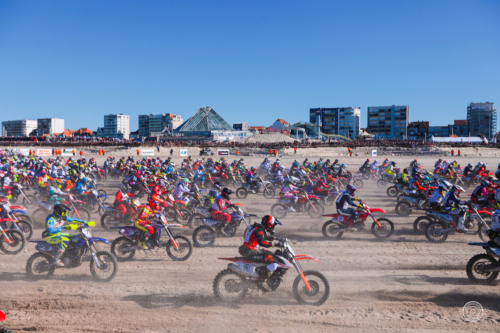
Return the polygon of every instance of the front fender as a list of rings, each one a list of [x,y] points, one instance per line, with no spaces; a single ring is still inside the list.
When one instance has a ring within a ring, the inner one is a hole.
[[[21,210],[13,210],[9,213],[18,213],[23,215],[27,215],[26,212],[27,211]]]
[[[320,261],[311,256],[307,255],[296,255],[295,257],[294,255],[294,260],[311,260],[315,262],[320,263]]]
[[[89,242],[102,242],[109,245],[111,243],[107,240],[102,238],[97,237],[93,237],[89,239]]]
[[[374,213],[372,212],[388,213],[384,210],[379,208],[370,208],[370,212]]]

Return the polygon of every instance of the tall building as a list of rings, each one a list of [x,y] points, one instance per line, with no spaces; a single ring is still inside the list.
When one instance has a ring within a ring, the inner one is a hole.
[[[152,135],[152,133],[158,133],[163,131],[167,127],[172,127],[172,129],[176,129],[178,127],[183,123],[183,119],[180,115],[168,114],[150,114],[148,115],[139,115],[139,137],[147,137]]]
[[[470,136],[476,136],[483,135],[487,138],[491,138],[496,135],[497,121],[497,117],[496,108],[494,107],[494,103],[487,102],[485,103],[471,103],[467,108],[467,122],[469,126]]]
[[[22,137],[29,136],[31,132],[37,128],[37,120],[13,120],[11,121],[2,121],[2,136],[20,136]]]
[[[360,116],[361,110],[357,107],[346,107],[342,108],[336,107],[338,108],[310,108],[310,123],[315,124],[320,120],[321,122],[321,133],[328,134],[339,135],[353,139],[360,133]],[[317,117],[320,116],[320,119]]]
[[[59,133],[57,134],[64,132],[65,126],[64,119],[56,118],[44,118],[42,119],[38,119],[37,122],[37,131],[38,135],[42,136],[43,135],[52,135],[55,133]]]
[[[408,136],[407,131],[407,127],[409,123],[409,105],[403,106],[391,105],[393,106],[368,107],[368,132],[376,137],[376,139],[382,139],[386,138],[393,139],[406,139]]]
[[[113,138],[119,138],[128,139],[130,134],[129,125],[130,117],[126,115],[120,114],[115,115],[111,114],[104,116],[104,127],[102,133],[102,137]]]

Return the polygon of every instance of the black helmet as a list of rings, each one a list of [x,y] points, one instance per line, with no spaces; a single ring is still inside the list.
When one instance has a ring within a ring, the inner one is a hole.
[[[232,190],[226,187],[227,188],[223,188],[223,190],[221,192],[221,196],[227,200],[230,200],[230,194],[235,193]]]
[[[53,209],[53,213],[54,217],[58,219],[65,220],[67,219],[67,215],[70,210],[71,212],[71,209],[67,206],[63,204],[57,204],[59,205],[55,205]]]
[[[395,166],[396,164],[393,160],[391,163],[392,166]]]
[[[267,215],[262,218],[261,224],[265,230],[271,234],[271,235],[274,234],[274,228],[277,224],[282,226],[283,224],[271,215]]]
[[[222,188],[222,184],[219,182],[217,181],[213,183],[213,187],[219,190],[223,189]]]

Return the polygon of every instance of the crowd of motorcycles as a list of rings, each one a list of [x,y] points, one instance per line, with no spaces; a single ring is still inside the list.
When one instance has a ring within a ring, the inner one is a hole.
[[[472,257],[466,268],[468,277],[475,283],[490,283],[496,279],[500,270],[500,233],[496,231],[500,209],[500,191],[495,173],[488,171],[485,164],[469,165],[463,168],[455,162],[437,161],[429,172],[415,160],[403,171],[387,159],[382,163],[366,161],[356,173],[352,172],[337,160],[295,162],[287,169],[279,160],[271,161],[266,158],[258,168],[246,167],[243,159],[232,161],[207,159],[195,160],[187,157],[178,168],[170,159],[108,159],[99,167],[94,159],[64,160],[60,158],[44,160],[33,157],[3,156],[0,165],[2,196],[0,206],[0,251],[12,255],[20,253],[29,241],[35,244],[35,251],[26,262],[26,273],[31,280],[50,277],[60,267],[54,264],[57,247],[43,240],[35,240],[35,227],[42,227],[55,205],[62,203],[71,208],[70,216],[86,222],[71,223],[71,230],[79,231],[62,257],[63,269],[79,268],[89,257],[91,274],[97,280],[107,282],[116,276],[119,262],[131,260],[138,251],[162,250],[173,260],[182,261],[189,259],[195,248],[214,246],[217,239],[236,237],[240,226],[244,224],[244,232],[238,236],[245,238],[258,217],[245,211],[244,204],[232,202],[227,211],[230,216],[230,223],[214,218],[211,213],[214,202],[223,188],[233,187],[237,200],[259,195],[277,202],[270,207],[270,214],[280,220],[293,213],[315,219],[329,217],[322,227],[323,236],[329,239],[339,239],[347,232],[358,232],[364,229],[369,218],[371,232],[377,239],[387,239],[394,233],[394,223],[390,220],[377,215],[388,213],[380,208],[373,208],[360,198],[352,216],[340,213],[330,213],[348,189],[361,189],[366,181],[372,181],[394,201],[396,215],[405,217],[418,214],[414,222],[414,233],[423,233],[430,242],[441,243],[454,234],[479,235],[482,241],[470,245],[483,247],[486,252]],[[298,274],[293,284],[293,294],[300,304],[322,305],[327,299],[331,290],[328,281],[320,272],[301,269],[300,260],[320,262],[311,256],[295,254],[288,240],[283,239],[277,252],[279,277],[291,268],[295,268]],[[213,288],[215,295],[224,302],[235,302],[242,299],[251,289],[259,289],[259,268],[265,264],[243,257],[223,258],[231,263],[215,277]],[[134,225],[134,219],[159,181],[165,188],[165,206],[149,218],[155,232],[148,240],[147,250],[139,245],[144,232]],[[98,216],[102,229],[118,232],[118,237],[112,241],[93,236],[91,229],[96,225],[91,216]],[[120,202],[126,209],[125,214],[103,188],[105,182],[107,187],[116,186],[128,189]],[[475,187],[470,200],[462,202],[456,198],[469,187]],[[280,286],[281,279],[267,282],[272,292]],[[191,239],[174,231],[192,229]],[[110,251],[100,249],[101,244],[110,245]],[[455,201],[449,206],[450,195]]]

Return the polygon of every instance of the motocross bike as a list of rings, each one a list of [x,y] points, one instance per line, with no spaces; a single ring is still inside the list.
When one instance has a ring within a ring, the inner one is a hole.
[[[398,196],[398,202],[395,207],[395,211],[398,216],[405,217],[410,215],[414,211],[412,210],[424,209],[428,208],[429,199],[428,201],[427,191],[425,191],[426,199],[424,200],[419,197],[415,197],[411,194]],[[434,191],[434,188],[429,189]]]
[[[127,212],[124,216],[120,216],[119,210],[113,208],[105,210],[107,211],[102,215],[101,220],[101,225],[103,229],[109,229],[114,226],[122,224],[131,224],[133,219],[141,208],[145,207],[137,200],[129,199],[124,202],[124,203],[127,208]]]
[[[107,208],[112,208],[111,204],[104,202],[110,198],[106,195],[99,192],[103,190],[93,189],[90,189],[90,191],[78,197],[85,202],[84,208],[91,212],[91,213],[98,212],[101,217],[105,212]],[[77,205],[80,206],[82,205]]]
[[[99,181],[106,182],[107,178],[107,175],[106,170],[98,167],[90,173],[90,178]]]
[[[301,190],[302,194],[299,195],[296,203],[290,202],[294,200],[290,198],[280,198],[276,200],[280,201],[271,207],[271,214],[277,218],[284,218],[289,212],[294,213],[300,213],[304,211],[312,218],[317,218],[321,216],[324,212],[324,208],[319,197],[315,195],[308,195],[305,190]],[[287,210],[290,204],[294,208],[295,212]]]
[[[191,256],[192,250],[192,245],[187,237],[173,234],[171,228],[177,227],[186,228],[179,224],[169,224],[163,214],[156,214],[156,218],[152,225],[156,232],[147,240],[146,244],[150,250],[157,248],[165,248],[167,253],[170,258],[176,261],[185,261]],[[139,230],[134,226],[115,226],[110,229],[119,229],[119,232],[122,236],[115,239],[111,245],[111,251],[118,261],[127,261],[133,258],[137,250],[143,250],[137,244],[142,239],[144,231]],[[165,242],[162,239],[163,234],[166,234],[169,240]]]
[[[469,261],[466,267],[466,272],[468,277],[471,282],[478,284],[492,284],[496,279],[500,271],[500,256],[495,253],[492,249],[489,242],[483,243],[469,243],[469,245],[476,246],[482,246],[486,251],[486,253],[478,254],[473,256]]]
[[[351,184],[352,182],[352,185],[359,189],[361,189],[363,186],[364,185],[360,175],[352,175],[352,177],[350,181]]]
[[[428,223],[425,229],[425,235],[428,240],[435,243],[443,243],[447,238],[449,233],[454,232],[460,232],[457,227],[458,223],[458,215],[451,215],[447,212],[436,212],[427,212],[426,215],[435,218],[432,222]],[[482,217],[481,214],[491,215],[491,213],[484,211],[478,212],[474,204],[468,204],[469,212],[471,212],[469,218],[465,217],[469,214],[465,213],[463,226],[469,231],[463,232],[468,235],[481,234],[481,227],[489,231],[489,227]],[[476,218],[481,225],[480,225],[479,229],[475,228],[474,221]]]
[[[330,221],[325,222],[322,228],[322,232],[325,237],[333,239],[340,239],[345,231],[360,231],[364,229],[366,219],[370,216],[374,221],[370,229],[376,238],[383,239],[389,238],[393,234],[394,228],[393,222],[386,218],[378,218],[373,215],[373,213],[377,212],[386,214],[385,210],[378,208],[369,208],[365,202],[359,199],[360,204],[364,207],[358,208],[359,214],[355,220],[346,215],[334,214],[322,215],[327,217],[331,217]]]
[[[267,281],[270,291],[276,291],[280,285],[283,277],[288,270],[294,267],[298,274],[293,283],[292,289],[295,299],[301,304],[318,306],[324,304],[328,298],[330,293],[330,286],[328,281],[324,275],[318,271],[310,270],[304,271],[299,262],[301,260],[311,260],[319,263],[320,261],[308,255],[296,255],[286,239],[280,243],[281,249],[277,250],[275,254],[278,260],[278,267]],[[242,300],[251,289],[259,290],[258,281],[261,272],[265,269],[267,264],[257,261],[252,258],[240,257],[234,258],[220,258],[218,259],[230,261],[227,268],[218,273],[213,282],[213,288],[215,296],[222,301],[226,303],[234,303]]]
[[[276,191],[274,187],[270,181],[263,181],[260,177],[256,177],[256,183],[252,184],[244,183],[239,183],[240,187],[236,190],[236,194],[237,198],[243,199],[247,197],[249,193],[259,194],[262,190],[264,197],[268,199],[274,197]]]
[[[11,222],[15,224],[16,220],[9,218],[0,218],[0,250],[7,254],[13,255],[17,254],[22,251],[25,245],[25,237],[20,231],[16,230],[10,230],[6,229],[6,222]]]
[[[12,189],[11,192],[12,198],[9,200],[13,203],[17,203],[18,199],[19,201],[21,196],[23,200],[23,204],[24,205],[28,207],[35,207],[34,203],[35,201],[36,203],[37,199],[34,195],[27,195],[24,191],[22,185],[16,183],[12,185]]]
[[[241,208],[242,204],[236,203],[230,206],[234,211],[230,214],[231,218],[229,224],[224,220],[217,220],[210,217],[197,218],[193,220],[193,225],[201,225],[195,229],[193,233],[193,242],[195,247],[205,247],[212,246],[214,243],[216,238],[220,237],[224,237],[226,238],[235,236],[236,232],[242,221],[246,224],[247,228],[245,228],[244,237],[250,229],[250,217],[257,215],[252,214],[245,214]]]
[[[61,259],[65,267],[57,267],[55,264],[55,258],[59,250],[59,245],[50,244],[43,240],[29,242],[36,243],[36,251],[28,260],[26,266],[27,275],[29,279],[35,280],[52,276],[56,268],[61,269],[69,269],[79,267],[83,262],[85,256],[90,255],[90,272],[95,279],[102,282],[109,282],[114,278],[117,272],[117,261],[113,255],[107,251],[100,251],[96,243],[101,242],[109,245],[109,241],[101,238],[93,237],[90,228],[95,226],[95,222],[91,221],[77,224],[73,222],[67,226],[72,230],[79,230],[80,234],[72,238],[69,245]]]
[[[30,217],[25,213],[26,209],[21,206],[11,206],[7,199],[0,203],[0,218],[5,218],[13,220],[10,227],[11,230],[16,230],[22,233],[26,240],[31,239],[33,232],[34,227]],[[5,221],[4,223],[4,228],[7,229]]]

